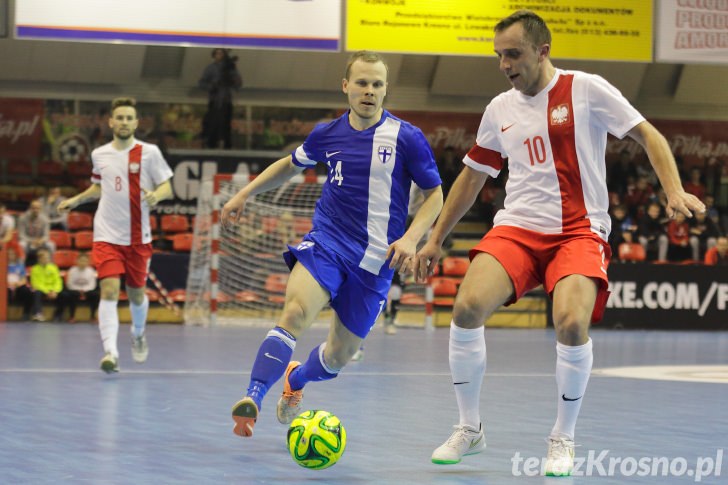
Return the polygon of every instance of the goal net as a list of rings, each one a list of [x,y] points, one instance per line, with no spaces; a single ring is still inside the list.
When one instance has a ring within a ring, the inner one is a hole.
[[[283,306],[285,289],[289,271],[281,256],[288,244],[296,244],[310,229],[315,204],[320,196],[323,180],[312,174],[296,176],[278,188],[250,198],[247,202],[240,224],[231,229],[222,229],[219,216],[222,205],[250,181],[248,175],[217,174],[214,178],[203,183],[199,194],[193,244],[191,252],[184,310],[185,324],[207,325],[216,324],[240,324],[253,325],[258,321],[267,325],[276,318]]]

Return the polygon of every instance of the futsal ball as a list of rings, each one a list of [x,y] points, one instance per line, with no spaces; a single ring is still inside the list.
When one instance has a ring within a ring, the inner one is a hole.
[[[310,410],[304,412],[293,420],[287,433],[288,447],[293,460],[301,466],[306,468],[319,470],[327,468],[335,464],[341,458],[346,446],[346,432],[338,417],[326,411],[318,410]]]

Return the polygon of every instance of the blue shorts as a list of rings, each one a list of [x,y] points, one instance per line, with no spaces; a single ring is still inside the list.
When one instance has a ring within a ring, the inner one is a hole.
[[[324,246],[314,241],[307,236],[296,246],[288,246],[289,250],[282,255],[290,270],[299,261],[309,271],[319,284],[331,294],[330,305],[346,328],[359,337],[364,339],[373,327],[387,300],[387,296],[391,283],[390,279],[380,277],[360,268]]]

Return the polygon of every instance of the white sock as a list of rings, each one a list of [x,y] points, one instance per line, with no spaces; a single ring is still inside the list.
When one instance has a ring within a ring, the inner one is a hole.
[[[100,300],[98,311],[99,328],[103,344],[104,351],[110,353],[118,358],[117,340],[119,324],[119,319],[117,309],[117,300]]]
[[[480,392],[486,365],[486,347],[484,337],[484,326],[473,329],[464,329],[457,326],[451,321],[449,345],[449,363],[460,415],[460,425],[466,425],[478,430],[481,422],[479,409],[480,403]]]
[[[568,346],[557,342],[556,347],[557,352],[556,377],[558,394],[557,419],[551,433],[551,437],[567,437],[573,441],[576,423],[586,389],[593,363],[592,341],[590,338],[587,343],[580,346]]]
[[[130,301],[130,310],[132,323],[131,330],[133,336],[138,337],[144,334],[149,304],[148,296],[145,293],[143,303],[140,305],[136,305]]]

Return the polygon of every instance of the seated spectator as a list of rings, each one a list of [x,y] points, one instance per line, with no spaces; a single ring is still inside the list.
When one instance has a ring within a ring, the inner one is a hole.
[[[48,189],[47,195],[40,200],[43,206],[43,212],[48,218],[50,222],[50,229],[55,230],[67,230],[67,213],[60,213],[58,210],[58,206],[62,201],[66,199],[61,193],[60,187],[53,187]]]
[[[695,212],[694,217],[689,221],[690,229],[690,243],[692,251],[692,260],[699,261],[703,259],[700,255],[704,255],[706,251],[716,245],[717,238],[721,236],[721,232],[719,228],[711,219],[707,217],[707,212]]]
[[[50,252],[44,249],[37,250],[37,263],[31,267],[30,277],[30,281],[33,293],[32,321],[45,321],[42,309],[43,300],[53,301],[58,305],[58,296],[63,288],[63,284],[59,269],[50,259]]]
[[[620,244],[624,242],[630,243],[636,241],[635,234],[637,227],[634,223],[632,217],[628,215],[627,209],[625,205],[621,204],[612,208],[611,219],[611,232],[609,236],[609,241],[612,251],[613,258],[617,258],[619,253],[618,249]]]
[[[42,204],[40,200],[32,201],[28,210],[18,219],[18,237],[19,243],[25,255],[27,265],[31,266],[36,260],[36,255],[39,250],[43,249],[51,253],[55,250],[55,245],[50,239],[50,221],[42,212]]]
[[[58,304],[57,308],[56,319],[61,320],[65,309],[69,307],[69,322],[74,323],[76,308],[79,301],[86,301],[90,308],[91,321],[94,320],[95,311],[99,302],[99,290],[97,287],[97,276],[96,271],[90,264],[90,258],[88,253],[84,252],[79,254],[75,265],[68,269],[65,287],[61,292],[58,298]]]
[[[658,203],[654,202],[648,206],[646,215],[639,222],[637,234],[639,242],[645,249],[647,261],[663,260],[667,260],[668,244],[668,238],[665,231],[665,220],[662,216],[661,206]]]
[[[15,220],[13,216],[7,213],[6,205],[0,202],[0,247],[4,246],[11,241],[12,241],[15,229]]]
[[[668,244],[668,260],[675,262],[683,261],[691,258],[691,249],[689,245],[689,225],[686,221],[686,216],[680,212],[675,212],[675,218],[670,221],[667,226]]]
[[[22,306],[23,310],[22,320],[28,320],[30,317],[32,299],[32,293],[27,281],[26,267],[14,248],[11,245],[7,250],[8,265],[7,274],[7,300],[8,304],[17,304]]]
[[[693,167],[690,171],[689,179],[684,185],[684,190],[689,193],[694,195],[702,201],[705,197],[706,193],[706,188],[702,181],[702,172],[701,168],[697,167]]]
[[[635,183],[628,186],[626,195],[624,197],[624,201],[627,206],[630,215],[635,218],[641,217],[643,209],[655,196],[654,190],[649,184],[646,177],[638,177]]]
[[[707,265],[713,265],[728,266],[728,238],[723,236],[717,239],[716,245],[707,251],[705,256],[704,263]]]

